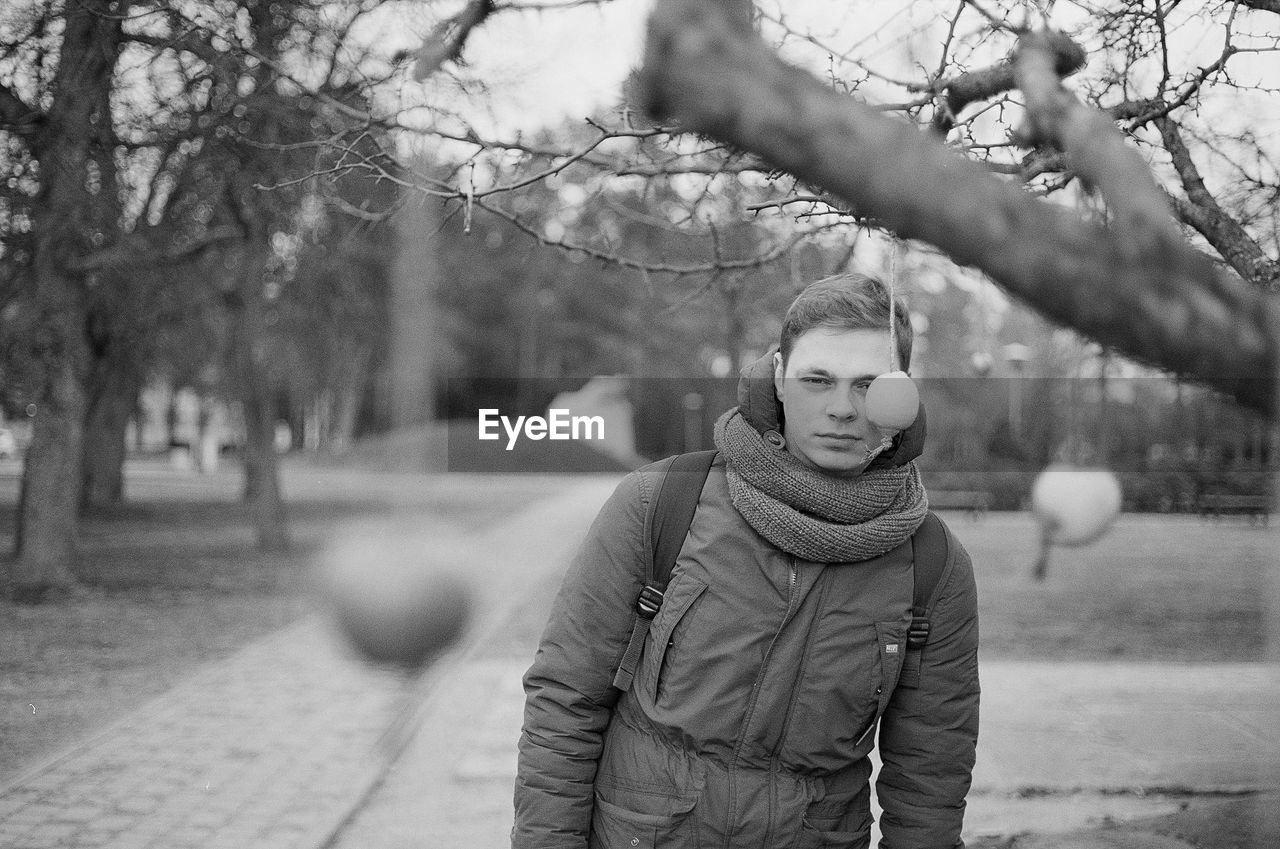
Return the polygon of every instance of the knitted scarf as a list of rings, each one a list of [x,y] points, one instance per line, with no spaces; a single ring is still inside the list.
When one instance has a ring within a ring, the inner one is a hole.
[[[714,442],[725,457],[730,495],[736,509],[758,533],[778,548],[812,562],[858,562],[873,558],[893,549],[910,537],[923,521],[929,506],[916,464],[869,469],[854,477],[829,476],[807,465],[782,448],[772,447],[746,420],[738,408],[732,408],[715,423]]]

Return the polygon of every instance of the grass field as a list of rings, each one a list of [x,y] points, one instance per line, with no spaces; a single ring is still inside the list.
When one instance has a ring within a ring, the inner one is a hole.
[[[266,557],[256,552],[243,508],[236,503],[236,475],[203,477],[154,471],[133,481],[129,506],[87,518],[82,533],[84,590],[65,600],[36,606],[0,601],[0,783],[174,684],[200,664],[225,656],[254,638],[294,620],[313,606],[307,592],[308,567],[318,546],[343,522],[374,514],[401,513],[442,529],[477,529],[511,514],[566,480],[537,476],[383,475],[352,469],[313,473],[303,469],[288,477],[295,550],[289,556]],[[946,518],[973,556],[980,589],[983,652],[987,657],[1180,661],[1256,660],[1262,656],[1265,569],[1275,569],[1275,533],[1240,522],[1209,523],[1194,518],[1126,516],[1101,543],[1088,548],[1055,550],[1046,582],[1030,578],[1037,542],[1034,525],[1026,515],[993,513],[977,521],[957,513]],[[552,576],[503,632],[504,651],[531,650],[558,580]],[[0,475],[0,553],[10,550],[15,480]]]
[[[1118,659],[1164,661],[1248,661],[1261,659],[1265,649],[1264,606],[1271,581],[1280,582],[1279,534],[1243,520],[1212,522],[1189,516],[1124,515],[1104,538],[1090,547],[1053,549],[1046,581],[1037,583],[1030,575],[1038,550],[1036,528],[1028,515],[996,513],[975,521],[958,514],[947,519],[972,556],[979,587],[982,645],[988,656],[1072,660]]]

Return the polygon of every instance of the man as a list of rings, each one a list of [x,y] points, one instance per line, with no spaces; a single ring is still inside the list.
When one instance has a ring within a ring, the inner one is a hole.
[[[976,593],[970,561],[962,546],[947,532],[948,565],[939,588],[917,683],[899,685],[913,594],[912,535],[927,515],[927,500],[914,463],[924,438],[922,420],[900,433],[882,433],[865,416],[864,392],[876,376],[910,364],[911,330],[905,309],[896,306],[897,364],[891,350],[889,294],[880,282],[858,274],[816,282],[801,293],[787,312],[779,351],[744,371],[739,405],[716,422],[718,452],[630,688],[622,694],[610,685],[631,633],[634,604],[646,577],[646,508],[654,493],[655,471],[645,468],[627,477],[600,512],[565,580],[525,684],[527,700],[515,799],[514,849],[639,849],[643,847],[869,847],[871,753],[878,732],[882,849],[956,849],[976,746],[978,706]]]

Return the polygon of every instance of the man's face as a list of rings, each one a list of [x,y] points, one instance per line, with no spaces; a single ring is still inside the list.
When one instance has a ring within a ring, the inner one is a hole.
[[[852,330],[816,327],[797,337],[784,367],[780,354],[775,355],[775,389],[784,409],[784,435],[788,451],[807,464],[832,475],[856,475],[868,464],[867,451],[877,447],[885,434],[866,421],[865,412],[865,391],[875,377],[892,370],[889,331],[864,329]]]

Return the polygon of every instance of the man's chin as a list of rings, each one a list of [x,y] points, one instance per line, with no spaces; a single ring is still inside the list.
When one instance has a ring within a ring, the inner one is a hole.
[[[806,463],[822,473],[838,477],[848,477],[855,476],[862,472],[867,465],[866,452],[860,449],[852,451],[815,450],[802,458]]]

